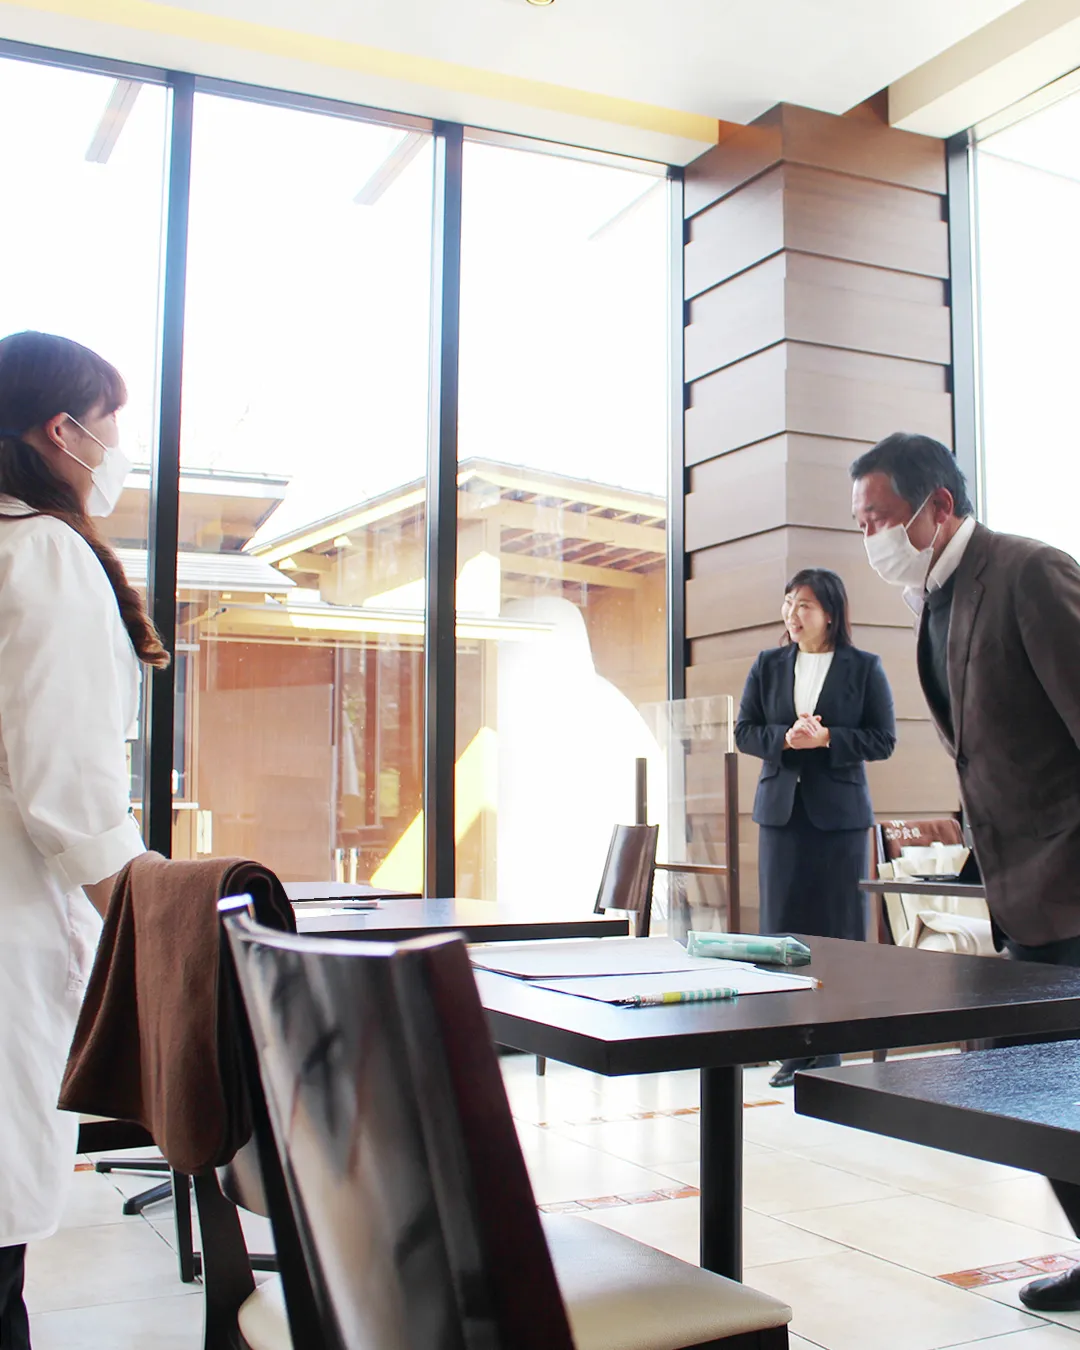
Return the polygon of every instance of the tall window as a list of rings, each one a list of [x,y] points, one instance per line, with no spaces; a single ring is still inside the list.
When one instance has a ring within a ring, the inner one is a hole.
[[[198,93],[195,103],[184,368],[178,599],[183,691],[177,690],[174,855],[235,854],[257,857],[291,880],[357,876],[417,890],[422,881],[422,676],[425,489],[433,161],[429,136],[315,113]]]
[[[56,333],[85,343],[119,368],[128,386],[129,402],[120,415],[121,444],[135,464],[115,513],[103,523],[134,585],[146,587],[149,465],[155,451],[159,304],[163,225],[163,191],[169,95],[163,87],[0,58],[0,180],[4,185],[4,208],[0,215],[0,335],[31,328]],[[143,747],[140,739],[130,745],[132,803],[138,815],[142,806]]]
[[[456,830],[458,894],[489,897],[536,910],[586,906],[595,896],[613,826],[633,819],[635,757],[657,751],[638,706],[666,698],[665,539],[668,444],[668,189],[663,177],[568,158],[467,141],[464,154],[459,456],[458,689]]]
[[[116,364],[130,387],[120,433],[135,466],[106,529],[135,585],[147,587],[151,487],[163,376],[180,380],[182,398],[173,744],[149,751],[171,759],[173,856],[252,855],[289,880],[367,879],[396,890],[423,886],[424,658],[435,155],[428,122],[247,90],[195,85],[182,369],[162,371],[161,313],[166,242],[172,95],[155,77],[91,73],[0,56],[0,175],[10,198],[0,220],[0,334],[35,327],[79,339]],[[665,579],[669,406],[669,191],[663,168],[549,147],[547,153],[467,133],[464,153],[457,518],[438,524],[458,531],[456,817],[457,891],[535,909],[584,908],[595,893],[613,824],[632,819],[636,757],[660,757],[642,708],[667,696]],[[141,740],[131,742],[131,801],[141,812],[147,753]]]
[[[1076,416],[1077,316],[1080,306],[1080,108],[1080,95],[1072,95],[979,142],[976,153],[977,223],[981,344],[984,493],[986,520],[993,528],[1038,537],[1080,557],[1080,424]]]

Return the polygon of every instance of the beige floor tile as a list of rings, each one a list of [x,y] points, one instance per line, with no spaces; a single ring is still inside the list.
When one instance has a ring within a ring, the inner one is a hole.
[[[747,1272],[747,1283],[788,1303],[794,1311],[792,1331],[829,1350],[932,1350],[1002,1335],[1038,1325],[1036,1319],[891,1264],[857,1252],[841,1252],[817,1258],[763,1266]]]
[[[1045,1254],[1048,1239],[1045,1233],[942,1203],[923,1196],[905,1195],[894,1198],[785,1214],[785,1221],[854,1249],[930,1276]]]
[[[676,1181],[684,1185],[698,1187],[700,1183],[700,1164],[697,1160],[690,1162],[666,1162],[655,1165],[655,1169],[663,1174],[672,1181]]]
[[[1013,1333],[987,1340],[967,1342],[950,1350],[972,1350],[977,1346],[984,1350],[1077,1350],[1080,1345],[1080,1333],[1058,1326],[1043,1326],[1026,1331]]]
[[[551,1131],[528,1126],[519,1126],[519,1135],[537,1203],[541,1204],[655,1190],[670,1185],[670,1179],[658,1172],[648,1170],[560,1136]]]
[[[176,1296],[171,1298],[151,1299],[45,1313],[32,1317],[32,1335],[34,1350],[152,1350],[201,1350],[203,1313],[201,1297]]]
[[[812,1148],[841,1145],[846,1135],[857,1133],[837,1125],[811,1117],[798,1115],[793,1110],[789,1095],[779,1106],[759,1107],[744,1110],[744,1137],[769,1147],[802,1153]]]
[[[943,1190],[990,1184],[1023,1174],[1016,1169],[932,1149],[905,1141],[798,1117],[802,1120],[834,1131],[831,1137],[799,1140],[783,1145],[788,1151],[916,1193],[935,1196]],[[759,1111],[749,1114],[765,1116],[769,1112]]]
[[[778,1151],[751,1152],[748,1145],[744,1154],[744,1205],[766,1215],[777,1215],[831,1206],[897,1197],[902,1192],[874,1180]]]
[[[666,1163],[695,1162],[699,1154],[699,1133],[697,1117],[656,1116],[650,1119],[616,1121],[599,1124],[578,1125],[554,1124],[551,1128],[555,1133],[629,1162],[648,1167]]]
[[[655,1164],[655,1169],[669,1177],[686,1185],[700,1186],[700,1161]],[[744,1166],[751,1160],[761,1160],[767,1158],[783,1158],[783,1154],[750,1141],[744,1141]]]
[[[179,1282],[175,1253],[147,1223],[138,1222],[66,1229],[43,1242],[29,1245],[27,1261],[26,1302],[32,1313],[46,1312],[202,1292],[198,1286],[186,1287]]]
[[[699,1208],[696,1199],[666,1201],[595,1211],[581,1217],[634,1238],[655,1248],[696,1265],[699,1258]]]
[[[744,1268],[751,1283],[754,1282],[754,1269],[761,1266],[844,1252],[844,1248],[824,1238],[793,1226],[784,1221],[744,1209],[743,1225]]]
[[[109,1177],[90,1172],[77,1172],[73,1176],[60,1224],[60,1228],[71,1228],[103,1225],[117,1223],[131,1224],[141,1221],[135,1216],[122,1215],[123,1196]]]
[[[977,1212],[1008,1220],[1064,1239],[1070,1244],[1076,1241],[1073,1231],[1054,1195],[1049,1183],[1042,1177],[1031,1174],[1020,1174],[1007,1179],[980,1186],[974,1186],[938,1192],[937,1199]]]

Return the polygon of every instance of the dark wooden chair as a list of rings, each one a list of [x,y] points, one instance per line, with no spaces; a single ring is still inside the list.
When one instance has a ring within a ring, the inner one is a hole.
[[[286,1350],[288,1315],[296,1350],[431,1350],[667,1350],[724,1346],[731,1350],[782,1350],[791,1311],[780,1302],[572,1215],[539,1217],[464,944],[458,937],[429,937],[398,945],[340,942],[276,934],[235,911],[223,917],[251,1030],[275,1145],[320,1322],[316,1340],[299,1340],[290,1291],[268,1281],[244,1302],[237,1321],[249,1350]],[[281,1252],[283,1277],[291,1264]]]
[[[612,909],[634,915],[634,936],[645,937],[650,933],[653,892],[659,827],[654,825],[615,825],[594,910],[598,914]],[[536,1060],[536,1074],[542,1077],[546,1072],[546,1058],[538,1056]]]

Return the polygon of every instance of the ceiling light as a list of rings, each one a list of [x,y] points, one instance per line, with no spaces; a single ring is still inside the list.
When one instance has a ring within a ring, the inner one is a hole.
[[[528,4],[538,7],[544,7],[549,6],[554,3],[554,0],[527,0]]]

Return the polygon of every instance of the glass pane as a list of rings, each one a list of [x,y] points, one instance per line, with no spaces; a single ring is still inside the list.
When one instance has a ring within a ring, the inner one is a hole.
[[[147,574],[147,511],[150,461],[155,448],[159,307],[169,93],[164,88],[0,58],[0,179],[19,199],[0,214],[0,333],[32,329],[54,332],[84,343],[116,365],[128,385],[129,402],[120,415],[121,444],[135,464],[115,513],[102,524],[134,584],[145,590]],[[132,802],[141,821],[143,776],[142,739],[131,743]]]
[[[323,115],[199,94],[196,98],[184,373],[179,591],[184,693],[177,703],[175,856],[243,854],[266,862],[286,880],[359,879],[413,891],[422,883],[421,759],[425,487],[433,159],[429,137]]]
[[[1075,504],[1080,486],[1080,461],[1075,413],[1075,316],[1080,308],[1080,256],[1075,248],[1080,216],[1080,97],[1074,95],[982,142],[976,152],[985,511],[987,523],[997,529],[1039,538],[1080,556],[1080,519]],[[1037,447],[1040,472],[1032,473],[1032,448]]]
[[[457,800],[458,892],[538,909],[590,909],[596,895],[614,824],[633,822],[636,756],[658,760],[656,741],[637,708],[666,697],[665,547],[668,446],[668,201],[666,181],[636,172],[547,155],[468,142],[464,167],[459,506]]]

